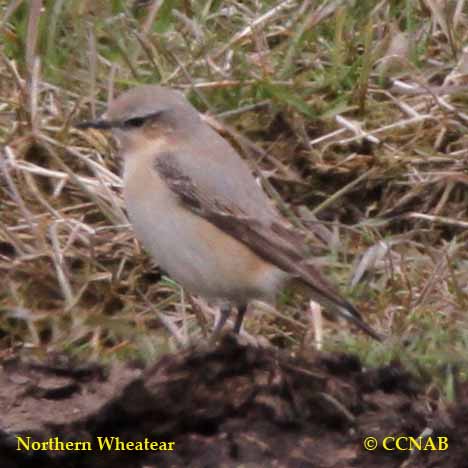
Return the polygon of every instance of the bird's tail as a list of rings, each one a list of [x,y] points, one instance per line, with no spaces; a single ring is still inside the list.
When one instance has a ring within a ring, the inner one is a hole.
[[[354,324],[363,331],[373,338],[380,342],[383,341],[383,337],[378,333],[369,325],[365,322],[360,314],[354,306],[346,301],[342,301],[345,303],[342,305],[338,305],[334,306],[334,310],[342,317],[348,320]]]
[[[339,293],[321,274],[315,267],[309,264],[301,264],[296,270],[299,274],[296,278],[309,295],[311,299],[325,306],[327,311],[333,315],[343,318],[349,321],[373,338],[378,341],[383,341],[383,336],[376,332],[371,326],[366,323],[359,312],[352,304],[342,297]]]

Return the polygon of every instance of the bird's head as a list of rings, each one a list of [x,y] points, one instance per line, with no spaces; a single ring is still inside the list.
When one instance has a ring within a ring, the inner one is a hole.
[[[112,131],[123,149],[131,149],[153,143],[161,138],[169,139],[176,134],[178,138],[183,137],[201,122],[198,111],[188,102],[182,94],[177,91],[156,85],[145,85],[136,87],[123,93],[110,104],[106,112],[99,119],[78,123],[77,128],[92,128]]]

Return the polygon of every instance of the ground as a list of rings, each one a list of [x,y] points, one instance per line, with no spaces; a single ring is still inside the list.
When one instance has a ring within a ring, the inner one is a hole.
[[[212,467],[263,466],[288,467],[409,467],[464,466],[468,431],[468,385],[464,389],[458,405],[441,405],[426,392],[424,386],[396,363],[375,369],[365,369],[354,355],[315,353],[306,357],[291,357],[282,352],[239,343],[237,336],[226,335],[216,347],[193,349],[166,356],[145,370],[117,364],[107,369],[95,364],[77,365],[55,358],[46,364],[9,362],[0,376],[0,411],[3,415],[0,428],[0,465],[4,468],[36,466],[61,467]],[[386,436],[428,436],[428,429],[437,449],[439,437],[447,437],[448,450],[405,451],[363,450],[364,439],[371,435],[381,443]],[[175,441],[173,451],[99,451],[97,437],[117,436],[122,441]],[[17,451],[17,434],[40,442],[56,437],[63,441],[92,441],[92,451]]]
[[[465,466],[468,334],[468,116],[466,112],[468,75],[468,2],[461,0],[324,1],[294,0],[94,0],[0,1],[0,421],[1,436],[0,466],[121,464],[205,466],[224,458],[227,464],[258,466],[259,461],[282,466],[367,466]],[[122,198],[121,163],[114,140],[102,132],[78,129],[74,124],[103,115],[111,98],[134,86],[151,82],[179,90],[200,112],[202,118],[234,146],[285,219],[308,238],[312,261],[386,340],[374,342],[350,327],[309,313],[307,296],[283,290],[275,308],[255,307],[247,315],[242,336],[250,345],[244,348],[228,340],[217,349],[192,349],[208,338],[216,311],[186,294],[154,264],[134,236]],[[10,445],[16,431],[35,431],[39,438],[58,432],[65,437],[93,437],[106,430],[126,437],[173,438],[179,449],[144,460],[148,453],[99,456],[95,454],[34,454],[30,458]],[[365,434],[426,434],[428,429],[449,438],[448,452],[366,452],[361,448]],[[320,344],[325,354],[312,353]]]

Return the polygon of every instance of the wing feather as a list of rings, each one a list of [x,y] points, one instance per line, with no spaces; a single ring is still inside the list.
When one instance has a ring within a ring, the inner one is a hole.
[[[171,190],[187,208],[210,222],[224,232],[245,244],[260,257],[297,278],[307,286],[318,301],[324,302],[331,306],[347,319],[352,321],[368,334],[378,340],[382,339],[370,326],[365,323],[357,310],[347,301],[338,292],[322,275],[314,266],[306,263],[304,258],[305,244],[299,240],[304,239],[303,235],[280,220],[273,220],[267,223],[248,215],[233,203],[220,197],[214,198],[200,189],[192,179],[183,173],[175,158],[156,158],[154,166],[156,170]]]

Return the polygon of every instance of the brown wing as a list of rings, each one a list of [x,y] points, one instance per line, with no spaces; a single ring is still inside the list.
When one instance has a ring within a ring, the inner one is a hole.
[[[168,186],[186,207],[213,224],[221,230],[245,244],[260,257],[300,280],[307,285],[315,299],[330,306],[341,315],[354,323],[375,339],[381,340],[380,336],[369,326],[364,322],[356,309],[340,295],[336,289],[328,282],[314,266],[305,263],[304,253],[305,249],[303,242],[297,242],[305,237],[279,220],[272,221],[267,224],[243,213],[241,209],[230,201],[212,197],[200,190],[192,179],[183,173],[174,158],[157,158],[154,167]]]

